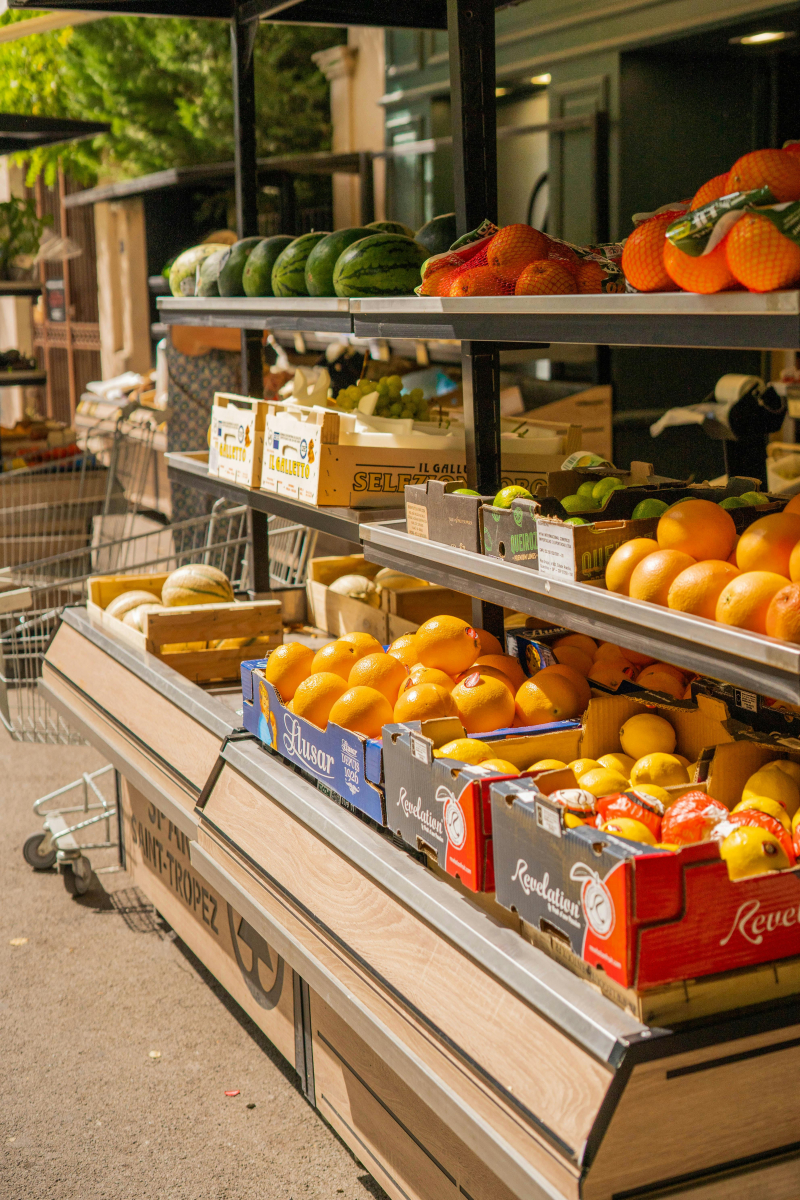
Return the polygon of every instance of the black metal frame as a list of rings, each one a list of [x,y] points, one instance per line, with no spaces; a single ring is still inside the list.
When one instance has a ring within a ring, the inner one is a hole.
[[[38,148],[69,141],[81,140],[108,132],[111,127],[108,123],[65,119],[6,113],[0,113],[0,155],[28,151]]]

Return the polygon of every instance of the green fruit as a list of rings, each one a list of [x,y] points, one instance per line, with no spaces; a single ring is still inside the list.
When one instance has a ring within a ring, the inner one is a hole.
[[[580,517],[574,516],[565,519],[563,523],[573,525],[588,525],[591,523]]]
[[[263,239],[259,237],[249,237],[238,241],[231,246],[228,255],[225,259],[219,273],[218,285],[220,295],[229,297],[244,296],[243,283],[243,272],[250,254]]]
[[[601,504],[605,501],[606,497],[616,490],[624,490],[625,486],[617,477],[606,477],[595,484],[592,494],[593,498]]]
[[[430,256],[446,252],[455,240],[457,235],[455,212],[435,217],[420,228],[415,235],[415,240],[426,247]]]
[[[271,277],[273,294],[278,297],[299,297],[308,295],[305,276],[306,263],[311,251],[317,243],[327,236],[327,232],[313,232],[294,239],[280,254],[274,264]]]
[[[197,270],[195,294],[203,297],[220,296],[218,280],[221,267],[229,253],[229,248],[222,248],[202,261]]]
[[[306,283],[309,296],[335,296],[333,284],[333,273],[338,259],[345,249],[358,240],[372,235],[375,231],[362,227],[341,230],[323,237],[312,249],[306,262]]]
[[[392,234],[409,238],[413,240],[415,236],[414,231],[402,222],[392,221],[376,221],[368,224],[367,229],[374,231]]]
[[[343,297],[396,296],[412,294],[421,279],[420,268],[427,255],[427,251],[411,239],[392,233],[379,233],[355,242],[341,254],[335,266],[333,280],[336,295]]]
[[[634,509],[632,515],[632,519],[643,519],[660,517],[670,507],[665,502],[656,498],[648,498],[639,502]]]
[[[730,496],[719,502],[719,507],[727,510],[748,507],[752,506],[747,501],[737,496]]]
[[[467,488],[459,488],[454,490],[449,494],[458,495],[466,495],[479,497],[481,494],[473,489]]]
[[[594,494],[594,489],[597,483],[593,480],[589,480],[580,484],[575,494],[579,496],[592,498]]]
[[[271,278],[274,265],[281,253],[294,239],[287,235],[275,235],[261,240],[247,258],[242,277],[243,293],[249,297],[264,297],[273,295]]]
[[[600,506],[592,496],[574,494],[562,498],[561,503],[564,509],[569,513],[589,512],[598,510]]]
[[[216,243],[202,243],[183,252],[174,259],[169,271],[169,284],[172,295],[178,297],[194,296],[197,267],[209,256],[229,247]]]
[[[770,498],[765,494],[753,491],[742,494],[739,498],[750,506],[761,506],[771,503]]]
[[[501,489],[494,498],[493,503],[494,507],[506,509],[511,507],[512,501],[517,498],[528,499],[533,499],[533,495],[525,488],[517,485],[513,485]]]

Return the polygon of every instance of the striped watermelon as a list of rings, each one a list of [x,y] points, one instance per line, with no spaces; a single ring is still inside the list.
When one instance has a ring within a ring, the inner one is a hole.
[[[205,564],[189,564],[175,570],[169,575],[162,588],[162,603],[170,607],[208,604],[234,601],[232,586],[228,578],[221,570]]]
[[[273,294],[277,297],[299,297],[308,295],[305,273],[306,262],[311,251],[324,237],[328,236],[327,232],[313,232],[294,239],[279,255],[272,269],[271,281]]]
[[[421,280],[420,268],[428,256],[428,251],[412,239],[391,233],[381,233],[358,240],[345,250],[337,261],[333,277],[334,290],[338,297],[396,296],[410,295]]]

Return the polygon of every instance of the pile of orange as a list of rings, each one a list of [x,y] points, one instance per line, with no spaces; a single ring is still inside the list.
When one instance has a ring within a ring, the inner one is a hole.
[[[754,292],[768,292],[789,287],[800,282],[800,245],[784,235],[768,217],[755,213],[748,213],[740,218],[725,236],[708,252],[697,257],[687,254],[666,239],[665,234],[674,214],[658,214],[638,226],[626,241],[622,259],[622,268],[631,286],[642,292],[681,290],[707,294],[743,287]],[[765,149],[751,152],[739,158],[728,173],[716,176],[701,186],[689,206],[694,210],[730,193],[769,187],[777,203],[800,200],[800,154],[787,149]]]
[[[781,512],[760,517],[739,538],[729,512],[708,500],[686,499],[672,506],[660,518],[655,538],[637,538],[622,544],[609,559],[605,577],[607,590],[800,645],[800,496],[792,498]]]

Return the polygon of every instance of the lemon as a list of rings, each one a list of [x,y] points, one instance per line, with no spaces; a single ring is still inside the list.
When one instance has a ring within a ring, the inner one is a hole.
[[[746,782],[742,792],[742,801],[754,797],[766,797],[775,800],[783,806],[792,817],[800,806],[800,789],[797,784],[789,775],[773,766],[767,766],[754,773]]]
[[[602,756],[598,761],[599,765],[615,771],[629,779],[630,773],[635,763],[635,759],[628,755],[621,753],[611,753]]]
[[[676,736],[674,730],[668,721],[662,717],[648,713],[641,713],[630,718],[623,725],[620,731],[620,742],[623,751],[637,761],[644,756],[653,753],[661,753],[672,754],[676,745]]]
[[[597,483],[594,479],[585,481],[578,486],[575,495],[582,497],[587,497],[592,498]]]
[[[791,760],[785,759],[779,759],[767,764],[771,768],[776,768],[782,771],[788,775],[800,786],[800,764]]]
[[[720,855],[726,862],[730,879],[736,880],[772,871],[788,869],[790,865],[788,857],[775,836],[765,829],[755,826],[740,826],[725,838],[720,847]]]
[[[567,764],[559,760],[553,759],[542,759],[531,765],[527,770],[554,770],[565,769]]]
[[[481,763],[493,756],[493,749],[487,744],[478,739],[468,738],[460,738],[452,740],[433,752],[435,757],[452,758],[473,765]]]
[[[574,774],[577,779],[591,770],[596,769],[602,765],[597,761],[590,758],[578,758],[567,764]]]
[[[625,839],[644,843],[655,846],[656,842],[653,834],[643,823],[633,818],[618,817],[601,824],[601,831],[615,834]]]
[[[635,788],[640,784],[654,784],[662,788],[682,784],[689,782],[689,776],[685,767],[671,754],[657,752],[645,755],[636,762],[631,772],[631,783]]]
[[[649,783],[637,784],[634,789],[636,792],[652,799],[658,800],[665,808],[669,806],[671,801],[671,797],[667,791],[662,787]]]
[[[785,808],[776,800],[765,797],[752,797],[742,800],[733,808],[732,812],[738,812],[752,810],[760,811],[776,819],[789,832],[791,828],[791,821]]]
[[[581,775],[578,779],[580,787],[598,798],[625,791],[628,786],[628,781],[624,776],[617,772],[604,767],[598,767]]]
[[[518,768],[507,760],[501,758],[495,757],[483,761],[480,765],[498,774],[518,776],[520,772]]]
[[[673,756],[688,770],[692,765],[689,760],[689,759],[682,755],[673,752]]]

